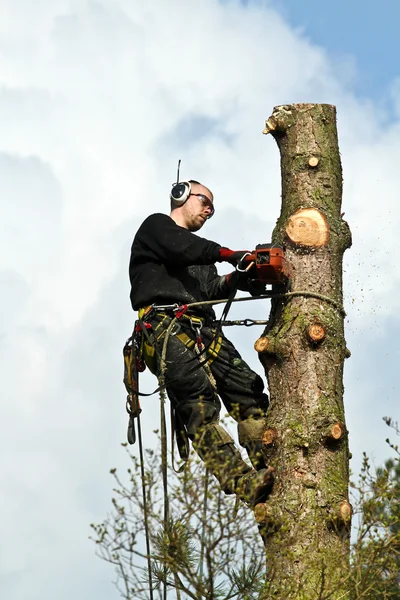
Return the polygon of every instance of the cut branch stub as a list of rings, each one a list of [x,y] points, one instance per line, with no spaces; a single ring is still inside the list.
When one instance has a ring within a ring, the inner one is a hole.
[[[328,443],[333,443],[337,442],[342,438],[344,431],[344,427],[343,423],[339,421],[339,422],[333,424],[325,434],[325,438]]]
[[[308,163],[310,167],[314,168],[318,166],[319,160],[316,156],[312,156],[311,158],[310,156]]]
[[[270,341],[268,337],[259,337],[261,338],[257,339],[254,345],[255,350],[259,353],[265,353],[269,351]]]
[[[316,322],[307,327],[306,333],[308,338],[309,342],[315,345],[320,343],[324,340],[326,333],[324,326],[320,323]]]
[[[314,208],[307,208],[296,211],[289,219],[286,228],[286,232],[290,240],[295,244],[310,247],[320,247],[326,245],[329,240],[329,226],[326,218],[321,212]]]
[[[350,525],[351,520],[352,516],[352,507],[347,501],[343,501],[338,507],[336,514],[337,519],[341,522],[346,525]]]
[[[266,135],[272,131],[276,130],[277,124],[275,120],[272,116],[266,121],[265,126],[265,127],[262,133]]]
[[[281,520],[279,516],[274,512],[268,504],[264,503],[258,503],[254,508],[254,514],[256,522],[260,525],[266,525],[270,529],[278,529],[281,524]]]
[[[277,432],[275,428],[269,428],[264,431],[262,438],[262,441],[263,445],[267,447],[271,447],[277,439]]]
[[[280,338],[263,336],[256,340],[254,346],[255,350],[260,354],[265,354],[273,356],[280,358],[284,358],[287,354],[287,348]]]
[[[332,507],[329,517],[328,521],[329,525],[334,527],[334,529],[340,529],[344,527],[347,529],[350,529],[353,511],[351,504],[345,500]]]

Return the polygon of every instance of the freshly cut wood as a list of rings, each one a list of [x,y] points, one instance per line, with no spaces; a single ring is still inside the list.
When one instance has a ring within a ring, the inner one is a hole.
[[[326,437],[327,441],[337,441],[341,439],[343,435],[344,431],[344,427],[343,423],[339,422],[338,422],[333,425],[332,425],[327,433]]]
[[[290,216],[286,228],[286,232],[290,240],[295,244],[310,247],[320,247],[326,245],[329,240],[329,227],[326,218],[322,212],[314,208],[307,208],[299,210]]]
[[[271,446],[276,441],[277,437],[277,432],[275,428],[269,428],[264,431],[262,438],[262,443],[266,446]]]
[[[318,165],[319,161],[319,159],[317,157],[313,156],[309,159],[308,163],[310,167],[314,168]]]
[[[259,337],[261,338],[257,339],[254,345],[255,350],[259,353],[264,353],[268,351],[269,341],[270,340],[266,337]]]
[[[325,337],[325,329],[322,324],[318,323],[314,323],[314,324],[309,325],[307,329],[307,334],[309,341],[310,341],[315,344],[320,343]]]
[[[276,122],[273,117],[271,117],[266,121],[265,126],[265,127],[262,133],[266,135],[267,134],[276,129]]]
[[[341,503],[339,507],[338,516],[342,522],[346,524],[350,524],[352,515],[352,508],[350,504],[346,501],[345,501]]]

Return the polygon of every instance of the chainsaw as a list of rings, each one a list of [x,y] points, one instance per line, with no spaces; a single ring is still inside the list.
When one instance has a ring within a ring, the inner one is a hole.
[[[255,269],[255,278],[259,281],[265,284],[277,284],[285,286],[289,285],[290,274],[289,264],[285,257],[284,250],[282,246],[267,243],[257,245],[254,251],[244,256],[241,262],[241,267],[239,271],[251,271],[253,275]]]

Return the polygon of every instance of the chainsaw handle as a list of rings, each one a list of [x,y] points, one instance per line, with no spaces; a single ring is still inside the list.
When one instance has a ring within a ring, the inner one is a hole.
[[[245,255],[243,259],[242,258],[245,267],[248,267],[249,264],[256,261],[256,254],[253,252]]]
[[[245,253],[247,254],[244,254],[236,266],[236,270],[240,273],[246,273],[248,270],[252,262],[255,260],[250,258],[255,256],[253,255],[249,252]]]
[[[256,256],[254,253],[245,253],[240,262],[236,267],[236,270],[241,273],[244,273],[249,271],[253,266],[255,264]]]

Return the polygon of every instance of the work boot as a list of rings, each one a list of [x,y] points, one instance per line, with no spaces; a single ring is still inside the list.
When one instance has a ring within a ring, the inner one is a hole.
[[[258,503],[265,502],[273,486],[275,469],[272,467],[267,467],[257,471],[253,470],[245,474],[238,478],[235,491],[237,495],[245,504],[251,508],[254,508]]]

